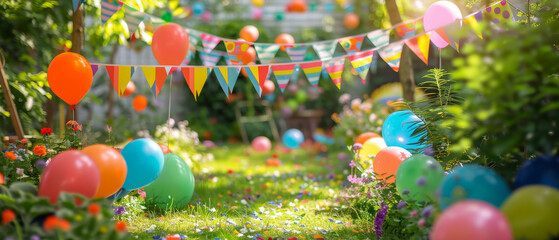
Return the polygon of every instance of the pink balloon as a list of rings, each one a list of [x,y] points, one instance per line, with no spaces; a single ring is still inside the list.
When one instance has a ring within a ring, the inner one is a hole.
[[[513,235],[512,230],[506,217],[495,207],[485,202],[477,200],[464,200],[450,206],[445,210],[435,222],[431,231],[430,240],[469,240],[473,239],[480,240],[513,240]]]
[[[253,7],[252,9],[253,19],[255,20],[259,20],[261,19],[263,15],[263,11],[262,8],[257,7]]]
[[[212,13],[208,11],[204,11],[201,16],[201,20],[204,22],[210,22],[212,19]]]
[[[86,154],[77,150],[71,150],[62,152],[53,157],[41,175],[41,180],[39,186],[39,196],[49,197],[50,203],[56,203],[61,192],[74,193],[80,194],[86,197],[91,198],[95,196],[100,184],[100,172],[94,161]]]
[[[272,144],[270,140],[266,137],[262,136],[259,136],[252,141],[252,146],[254,151],[259,152],[266,152],[270,150],[272,146]]]
[[[438,1],[431,5],[427,10],[424,15],[423,21],[425,33],[426,32],[432,31],[444,26],[457,20],[463,18],[459,8],[453,3],[448,1]],[[439,48],[443,48],[449,45],[438,33],[434,32],[430,32],[429,35],[432,42]]]
[[[179,25],[174,23],[166,23],[157,28],[153,35],[152,44],[152,50],[153,54],[158,62],[162,65],[180,65],[185,58],[188,52],[189,46],[189,38],[187,33],[185,29]]]

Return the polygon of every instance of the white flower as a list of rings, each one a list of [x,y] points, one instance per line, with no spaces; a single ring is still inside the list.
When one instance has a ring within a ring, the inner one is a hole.
[[[340,104],[344,104],[348,102],[349,101],[351,97],[350,94],[346,93],[344,94],[342,94],[339,98],[339,102]]]

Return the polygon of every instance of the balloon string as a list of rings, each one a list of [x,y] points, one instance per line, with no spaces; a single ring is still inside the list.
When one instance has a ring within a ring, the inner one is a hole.
[[[123,188],[121,188],[115,193],[114,198],[112,204],[114,207],[114,203],[118,198],[120,194],[121,193],[123,192]]]
[[[439,69],[442,69],[442,50],[443,49],[439,48]]]
[[[168,132],[167,147],[170,148],[170,144],[169,146],[170,140],[170,135],[171,127],[170,120],[171,106],[172,88],[172,83],[173,75],[171,74],[169,86],[169,97],[168,114],[168,122],[167,120],[168,126]]]

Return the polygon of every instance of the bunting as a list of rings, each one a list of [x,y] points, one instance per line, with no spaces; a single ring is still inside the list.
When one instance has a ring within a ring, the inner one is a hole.
[[[122,3],[116,0],[102,0],[101,4],[102,8],[101,16],[102,26],[122,7]]]
[[[315,44],[312,45],[314,49],[318,55],[321,61],[322,60],[323,61],[328,60],[332,58],[335,51],[336,47],[338,43],[334,41],[332,42],[327,42]]]
[[[204,66],[213,67],[211,66],[216,66],[217,63],[221,57],[221,55],[215,52],[208,52],[210,53],[203,51],[198,51],[199,54],[201,59]]]
[[[77,10],[77,9],[82,5],[80,4],[85,2],[85,0],[72,0],[73,7],[73,11],[76,12]]]
[[[119,97],[122,96],[122,95],[134,72],[134,67],[130,66],[106,66],[106,68],[113,86]]]
[[[331,60],[324,65],[326,65],[326,69],[330,77],[338,89],[341,89],[342,75],[344,66],[345,58],[335,60]]]
[[[259,59],[262,64],[268,64],[272,61],[280,47],[279,45],[269,45],[255,44],[254,47]]]
[[[181,67],[181,70],[186,81],[196,101],[199,96],[206,81],[210,73],[212,68],[202,67]]]
[[[220,38],[210,35],[202,33],[201,32],[200,36],[202,43],[205,52],[210,53],[217,45],[221,40]]]
[[[251,46],[249,43],[245,42],[228,41],[224,41],[228,56],[229,59],[233,65],[237,65],[240,63],[242,63],[242,59],[246,52],[250,47]]]
[[[214,72],[218,80],[218,81],[227,97],[229,97],[229,92],[232,92],[237,79],[240,72],[240,67],[214,67]]]
[[[463,18],[463,22],[480,38],[483,39],[482,33],[480,28],[479,27],[478,22],[482,20],[482,11],[478,11],[478,12],[471,16],[464,19]]]
[[[142,67],[142,70],[151,89],[156,98],[157,98],[159,93],[163,87],[167,77],[168,73],[171,69],[171,67],[149,67],[145,66],[147,67]]]
[[[243,67],[248,77],[251,81],[257,92],[259,96],[261,96],[264,83],[267,78],[269,70],[269,66],[245,66],[247,67]]]
[[[311,85],[316,88],[318,85],[322,69],[322,61],[315,61],[317,62],[301,63],[300,65],[308,80]]]
[[[190,46],[194,47],[197,46],[198,42],[200,42],[200,32],[190,29],[188,30],[189,42]],[[194,50],[194,48],[190,48],[189,51],[189,53],[191,49]]]
[[[429,34],[425,34],[414,38],[408,39],[404,41],[405,43],[415,55],[416,55],[426,64],[428,64],[429,49],[430,43],[430,39]]]
[[[352,37],[341,39],[339,42],[342,47],[346,50],[347,54],[352,54],[357,52],[360,51],[364,37],[360,36],[362,37]]]
[[[291,77],[294,71],[295,65],[296,64],[287,64],[283,65],[272,65],[271,67],[274,75],[282,93],[283,93],[285,89],[288,84]]]
[[[91,64],[91,66],[93,75],[94,77],[99,68],[99,65],[95,64]]]
[[[364,52],[355,54],[355,55],[348,56],[348,59],[351,63],[354,68],[359,74],[363,83],[365,83],[367,74],[368,74],[369,70],[374,54],[374,50]]]
[[[125,5],[125,20],[127,24],[127,26],[129,30],[130,35],[131,35],[135,32],[139,25],[143,20],[145,16],[144,13],[137,10],[133,8],[128,5]]]
[[[298,62],[303,61],[308,47],[307,45],[287,45],[289,46],[285,46],[287,54],[289,55],[290,59],[294,62]]]
[[[511,9],[507,1],[500,1],[500,3],[487,7],[485,11],[487,12],[492,23],[499,24],[499,23],[508,22],[515,22]]]
[[[419,21],[415,21],[403,24],[402,24],[396,27],[395,30],[399,37],[403,39],[406,39],[414,37],[416,35],[415,30],[416,32],[416,22],[418,22]]]
[[[399,43],[394,43],[380,49],[378,52],[380,56],[394,71],[398,72],[399,70],[400,61],[403,44],[402,42],[397,42]]]
[[[460,21],[456,21],[454,22],[449,24],[443,27],[444,30],[446,34],[446,38],[442,38],[449,41],[446,42],[454,49],[459,52],[460,48],[460,38],[459,34],[461,27],[461,23]]]
[[[379,29],[381,30],[376,30],[368,34],[367,35],[368,39],[373,43],[375,47],[382,47],[389,44],[389,31],[384,29]]]

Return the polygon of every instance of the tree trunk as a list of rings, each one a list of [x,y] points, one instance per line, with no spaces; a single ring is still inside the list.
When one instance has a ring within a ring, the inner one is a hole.
[[[114,88],[111,81],[108,81],[108,99],[107,118],[107,124],[112,125],[113,125],[113,118],[114,98],[114,94],[115,92],[113,88]],[[116,55],[119,47],[118,43],[114,43],[113,47],[109,61],[112,65],[115,61]]]
[[[409,48],[403,47],[401,55],[401,59],[400,63],[399,72],[400,81],[402,85],[404,100],[409,101],[414,101],[414,96],[415,82],[413,68]],[[392,26],[402,22],[402,20],[397,6],[395,0],[386,0],[386,7]]]
[[[81,54],[82,46],[83,46],[84,34],[83,24],[84,14],[80,7],[74,13],[72,23],[73,28],[71,37],[72,43],[71,52]],[[74,111],[69,107],[67,108],[66,117],[66,121],[73,120],[71,119],[78,120],[78,107],[76,106]],[[83,8],[84,6],[80,6]],[[75,115],[74,113],[75,110]]]

